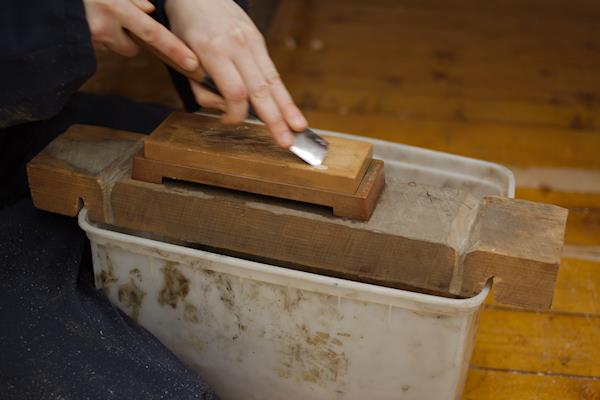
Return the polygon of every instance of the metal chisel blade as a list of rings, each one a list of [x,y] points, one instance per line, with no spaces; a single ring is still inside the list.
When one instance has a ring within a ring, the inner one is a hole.
[[[318,166],[322,164],[326,156],[328,149],[328,142],[313,131],[309,129],[305,129],[304,131],[295,133],[295,139],[293,144],[289,150],[307,163],[313,166]]]

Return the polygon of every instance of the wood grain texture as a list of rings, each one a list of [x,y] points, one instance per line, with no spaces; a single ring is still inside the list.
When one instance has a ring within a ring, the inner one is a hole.
[[[525,14],[515,14],[510,11],[497,15],[489,11],[496,5],[482,5],[472,2],[452,2],[452,6],[440,7],[435,1],[424,4],[358,4],[352,1],[310,2],[286,0],[283,5],[299,9],[294,17],[275,24],[269,36],[270,48],[284,80],[305,111],[317,111],[340,115],[390,116],[398,120],[426,120],[441,119],[459,121],[598,130],[600,80],[596,71],[600,62],[595,42],[599,30],[593,20],[572,20],[565,17],[533,20]],[[553,44],[552,51],[546,46],[550,40]]]
[[[469,237],[469,244],[464,257],[463,272],[466,278],[462,279],[463,285],[474,285],[462,287],[462,293],[479,293],[491,275],[495,277],[494,296],[498,302],[505,303],[506,298],[510,298],[510,303],[538,309],[549,309],[552,302],[561,254],[567,215],[566,209],[527,201],[517,201],[505,198],[490,197],[483,199],[475,222]],[[531,304],[533,298],[540,302],[535,305]]]
[[[552,186],[546,186],[538,188],[521,188],[517,187],[516,196],[519,198],[540,202],[555,204],[569,209],[569,215],[565,237],[565,243],[580,245],[600,245],[600,193],[596,192],[586,191],[569,192],[558,190]]]
[[[587,377],[600,376],[600,346],[600,317],[563,313],[518,311],[496,307],[489,307],[482,313],[471,364],[479,368],[512,369],[527,372],[549,372]]]
[[[554,304],[552,310],[560,312],[567,312],[600,317],[600,262],[580,260],[569,258],[563,258],[558,278]]]
[[[162,161],[152,160],[139,154],[134,156],[133,163],[132,178],[151,183],[162,183],[165,178],[210,185],[235,190],[331,207],[335,216],[361,220],[368,220],[372,214],[385,184],[384,163],[380,160],[372,160],[356,192],[352,194],[339,193],[279,182],[274,182],[262,179],[219,173]]]
[[[372,158],[372,144],[362,141],[333,137],[324,137],[329,143],[329,150],[322,167],[316,168],[305,163],[289,151],[276,145],[264,125],[245,123],[234,126],[224,126],[216,119],[199,115],[183,113],[173,113],[144,142],[144,156],[150,159],[232,175],[263,179],[272,182],[284,183],[340,193],[351,194],[356,192]]]
[[[112,194],[115,225],[138,231],[154,232],[180,241],[203,244],[212,247],[261,258],[273,263],[325,275],[398,287],[412,287],[432,290],[449,287],[456,253],[445,241],[449,226],[446,221],[439,221],[432,209],[429,219],[443,225],[439,231],[429,233],[429,240],[419,240],[413,235],[428,235],[427,229],[421,228],[410,234],[413,218],[419,217],[405,210],[406,214],[390,212],[389,207],[394,201],[394,193],[403,188],[389,182],[371,219],[367,222],[348,221],[332,217],[322,210],[302,204],[294,204],[276,199],[265,199],[208,187],[200,189],[171,185],[159,185],[131,180],[122,180],[115,185]],[[405,195],[417,206],[429,202],[422,187]],[[457,209],[461,204],[451,202],[447,207]],[[135,204],[146,204],[142,213]],[[404,220],[404,225],[396,224],[399,219]]]
[[[466,156],[500,163],[504,165],[526,167],[556,166],[598,170],[600,166],[600,158],[596,156],[600,147],[600,136],[595,131],[576,129],[560,129],[531,125],[526,126],[432,119],[403,119],[391,116],[373,115],[367,112],[343,114],[319,111],[307,111],[306,115],[313,125],[320,128],[351,133]]]
[[[591,316],[600,317],[600,280],[600,262],[596,261],[583,260],[572,258],[566,258],[563,256],[560,267],[555,290],[553,302],[551,310],[555,312],[577,314],[581,316]],[[499,305],[490,295],[486,300],[486,304],[495,305]]]
[[[539,373],[524,373],[520,371],[506,370],[494,370],[474,368],[469,371],[467,382],[462,399],[467,400],[484,400],[507,399],[532,400],[547,399],[576,400],[596,400],[600,398],[600,380],[590,377],[585,378],[581,377]]]
[[[123,152],[115,150],[115,156],[102,155],[102,160],[112,160],[103,171],[91,171],[81,192],[87,190],[88,180],[92,182],[98,201],[86,201],[85,195],[75,196],[77,189],[70,190],[69,216],[77,207],[72,200],[83,197],[92,218],[126,229],[176,241],[197,244],[301,270],[375,284],[455,297],[473,296],[492,276],[497,283],[498,301],[523,307],[544,308],[550,307],[564,231],[565,210],[554,206],[494,197],[479,199],[463,191],[404,182],[400,179],[390,178],[369,221],[360,222],[332,217],[324,210],[311,205],[204,186],[149,183],[130,179],[130,160],[124,161]],[[30,168],[32,191],[51,199],[61,192],[52,182],[52,173],[36,178],[37,169]],[[65,171],[51,158],[37,158],[36,164],[41,167],[46,162],[55,175],[61,176],[72,171],[71,163],[64,166]],[[60,154],[61,159],[80,157],[77,146],[71,146]],[[69,132],[50,144],[50,148],[63,141],[74,133]],[[126,140],[123,146],[131,157],[131,141]],[[41,200],[35,203],[44,208],[49,203]],[[52,206],[49,211],[62,212],[60,208]],[[119,172],[114,171],[113,165],[119,165]],[[112,131],[106,131],[105,136],[111,137]],[[85,137],[86,129],[79,134]]]
[[[94,221],[104,222],[110,219],[110,204],[106,197],[111,188],[113,182],[126,174],[130,167],[132,155],[141,149],[144,135],[98,127],[82,125],[72,125],[68,130],[53,141],[27,165],[27,174],[33,202],[37,208],[69,216],[76,216],[84,204],[89,210],[90,216]]]

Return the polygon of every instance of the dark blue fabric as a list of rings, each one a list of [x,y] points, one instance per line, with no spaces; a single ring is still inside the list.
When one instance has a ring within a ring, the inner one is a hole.
[[[81,94],[75,94],[59,114],[46,121],[20,125],[0,131],[0,284],[0,399],[216,399],[215,395],[196,374],[185,366],[153,336],[111,305],[105,297],[94,288],[89,243],[74,219],[51,214],[34,208],[28,195],[25,166],[32,157],[56,136],[73,123],[84,123],[145,133],[152,131],[170,112],[167,108],[149,104],[138,104],[124,98]]]
[[[74,219],[50,214],[36,210],[27,198],[0,211],[3,226],[0,232],[0,350],[0,386],[3,399],[216,399],[205,384],[149,333],[109,304],[104,296],[94,289],[91,275],[89,245]]]
[[[49,118],[54,115],[64,106],[70,95],[80,87],[95,71],[96,65],[83,5],[81,0],[1,0],[0,8],[0,128],[26,122]]]

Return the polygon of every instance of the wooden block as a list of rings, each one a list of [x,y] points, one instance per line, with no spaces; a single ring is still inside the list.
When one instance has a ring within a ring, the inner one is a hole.
[[[93,220],[103,222],[109,218],[110,208],[104,208],[110,204],[105,197],[109,183],[129,172],[132,155],[141,150],[144,135],[86,125],[72,125],[67,131],[53,141],[26,166],[33,204],[38,208],[68,216],[76,216],[84,203],[87,207]]]
[[[330,276],[452,297],[468,297],[478,292],[487,280],[494,279],[496,299],[508,304],[537,309],[548,308],[551,302],[564,234],[566,210],[551,205],[494,197],[480,199],[460,190],[409,183],[388,176],[385,189],[369,221],[354,221],[333,217],[319,208],[301,203],[204,186],[150,183],[131,179],[131,164],[125,156],[139,150],[142,135],[121,137],[122,133],[107,130],[104,134],[112,140],[99,140],[86,129],[75,132],[72,128],[31,161],[28,169],[31,188],[35,203],[40,208],[72,216],[84,202],[93,220],[162,240],[198,244],[220,252]],[[71,143],[76,135],[79,142],[59,152],[48,150],[59,143]],[[105,159],[104,170],[99,171],[91,150],[80,149],[93,149]],[[139,137],[138,143],[129,139]]]
[[[373,212],[385,183],[384,170],[384,163],[380,160],[372,160],[356,192],[351,194],[339,193],[290,184],[282,182],[274,182],[257,178],[245,177],[214,172],[192,167],[183,166],[168,162],[152,160],[139,154],[134,157],[132,177],[139,180],[155,183],[162,183],[164,178],[175,179],[204,184],[253,193],[298,201],[331,207],[335,216],[361,220],[368,220]]]
[[[550,205],[522,200],[516,200],[505,198],[492,197],[483,199],[469,238],[469,245],[466,251],[462,267],[466,278],[461,280],[463,284],[462,293],[479,293],[490,276],[501,277],[497,279],[494,288],[494,295],[497,301],[503,303],[505,298],[509,298],[512,305],[531,306],[540,309],[550,309],[559,267],[558,259],[561,255],[566,221],[566,213],[565,209]],[[536,280],[528,279],[532,276],[536,276]],[[539,304],[532,304],[534,300]]]
[[[322,167],[313,167],[305,163],[289,151],[277,146],[263,125],[246,123],[231,127],[221,124],[217,119],[194,114],[174,112],[144,142],[144,156],[149,159],[236,176],[260,179],[275,183],[281,183],[345,194],[355,194],[372,159],[372,145],[366,142],[329,136],[325,137],[329,144],[329,151]]]

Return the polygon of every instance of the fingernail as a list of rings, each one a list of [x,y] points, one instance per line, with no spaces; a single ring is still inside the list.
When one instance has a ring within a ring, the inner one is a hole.
[[[308,122],[307,121],[302,115],[298,115],[298,116],[293,117],[291,123],[296,127],[304,127],[308,126]]]
[[[198,66],[198,62],[196,59],[192,58],[186,58],[184,61],[183,65],[186,70],[191,71],[195,70]]]
[[[279,140],[280,143],[283,147],[288,148],[293,145],[295,137],[294,136],[291,132],[284,132],[284,133],[280,135]]]
[[[151,11],[155,9],[155,8],[154,4],[147,0],[140,0],[140,3],[143,9],[144,8],[146,10]]]

